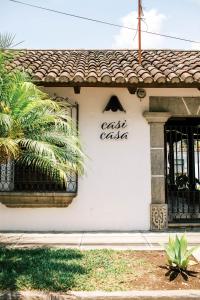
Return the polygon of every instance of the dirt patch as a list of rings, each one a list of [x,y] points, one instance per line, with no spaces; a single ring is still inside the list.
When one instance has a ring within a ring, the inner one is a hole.
[[[133,290],[169,290],[196,289],[200,289],[200,264],[198,263],[195,265],[188,268],[188,270],[198,272],[195,277],[189,276],[187,281],[183,279],[181,275],[178,275],[177,278],[172,281],[170,281],[168,276],[165,276],[167,270],[163,269],[167,262],[166,257],[164,252],[158,251],[139,251],[128,254],[133,255],[134,259],[138,259],[143,260],[147,263],[148,266],[145,273],[144,271],[144,266],[141,267],[142,276],[138,276],[131,280],[125,283],[128,289]],[[140,272],[139,267],[137,267],[138,272]]]

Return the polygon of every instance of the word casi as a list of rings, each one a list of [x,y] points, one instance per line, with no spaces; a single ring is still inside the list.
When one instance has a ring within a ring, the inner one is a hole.
[[[125,133],[124,129],[128,126],[126,120],[122,121],[118,120],[120,121],[104,122],[101,124],[101,128],[103,131],[100,135],[100,139],[103,140],[127,140],[128,138],[128,134],[127,130]]]

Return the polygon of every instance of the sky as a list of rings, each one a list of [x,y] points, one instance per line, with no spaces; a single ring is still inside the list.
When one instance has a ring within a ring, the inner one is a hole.
[[[23,41],[17,48],[46,49],[116,49],[122,49],[132,48],[137,49],[137,36],[134,31],[112,27],[66,16],[25,6],[5,0],[0,0],[0,32],[4,33],[8,32],[16,35],[15,43]],[[200,0],[143,0],[144,18],[142,25],[142,29],[185,38],[195,40],[200,42]],[[102,20],[130,27],[137,28],[137,0],[33,0],[20,0],[27,3],[41,6],[65,12]],[[200,44],[189,43],[142,33],[142,49],[149,49],[200,49]]]

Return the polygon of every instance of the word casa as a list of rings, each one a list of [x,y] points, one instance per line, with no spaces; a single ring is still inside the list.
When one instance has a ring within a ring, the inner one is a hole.
[[[100,135],[100,139],[103,140],[127,140],[128,138],[128,132],[124,130],[126,129],[128,125],[126,120],[122,121],[118,120],[120,121],[110,122],[104,122],[101,124],[101,128],[103,131]]]

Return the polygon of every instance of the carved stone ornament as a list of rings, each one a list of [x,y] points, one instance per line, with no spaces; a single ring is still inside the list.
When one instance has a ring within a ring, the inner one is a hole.
[[[167,204],[151,204],[151,230],[155,230],[160,231],[164,230],[168,228],[168,222],[167,218],[168,214],[168,209]]]

